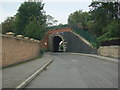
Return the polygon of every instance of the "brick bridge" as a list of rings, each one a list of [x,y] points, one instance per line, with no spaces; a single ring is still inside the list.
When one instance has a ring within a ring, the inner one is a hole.
[[[82,37],[71,31],[73,30],[69,28],[64,28],[66,29],[62,29],[52,30],[48,31],[44,38],[41,40],[42,44],[43,44],[42,47],[44,47],[50,51],[53,52],[58,52],[59,50],[59,44],[62,40],[64,46],[66,47],[66,50],[64,51],[68,52],[72,52],[87,53],[96,54],[97,52],[97,50],[93,48],[91,44],[86,40]]]

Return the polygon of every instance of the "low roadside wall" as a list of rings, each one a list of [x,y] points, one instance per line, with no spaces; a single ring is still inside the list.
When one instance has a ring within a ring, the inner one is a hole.
[[[38,56],[39,54],[40,56],[40,42],[35,41],[28,39],[30,40],[27,40],[23,38],[19,38],[12,36],[6,35],[2,35],[0,38],[2,38],[2,66],[6,66],[21,62],[32,59]]]
[[[111,46],[100,46],[98,50],[98,54],[104,56],[106,56],[114,58],[120,58],[120,54],[119,56],[120,52],[120,45],[118,46],[119,45],[115,45]]]

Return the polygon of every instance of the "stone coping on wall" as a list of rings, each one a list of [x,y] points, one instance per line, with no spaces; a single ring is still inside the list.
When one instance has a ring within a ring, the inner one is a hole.
[[[20,38],[21,37],[17,37],[10,35],[0,35],[1,36],[5,38],[9,38],[18,40],[22,40],[26,42],[37,43],[41,44],[40,43],[40,41],[38,40],[36,40],[32,38],[25,39],[24,37]],[[33,40],[30,40],[31,39]]]
[[[78,37],[84,42],[88,45],[93,48],[91,43],[90,43],[83,37],[72,31],[71,32]]]

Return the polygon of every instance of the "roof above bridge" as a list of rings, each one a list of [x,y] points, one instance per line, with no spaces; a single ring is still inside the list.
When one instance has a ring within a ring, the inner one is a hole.
[[[65,29],[61,29],[51,30],[46,33],[50,34],[60,32],[69,32],[73,30],[70,28],[63,28]]]

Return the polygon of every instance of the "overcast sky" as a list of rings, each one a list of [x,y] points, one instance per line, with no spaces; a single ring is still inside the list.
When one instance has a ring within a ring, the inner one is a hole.
[[[44,10],[45,10],[47,15],[49,14],[50,15],[54,17],[54,18],[60,22],[57,23],[61,23],[66,24],[67,22],[68,17],[70,14],[71,13],[75,12],[77,10],[89,11],[89,7],[88,7],[92,1],[93,0],[44,0],[43,3],[45,3]],[[23,4],[24,0],[0,0],[0,23],[4,21],[8,16],[14,16],[17,12],[18,9],[22,2]]]

